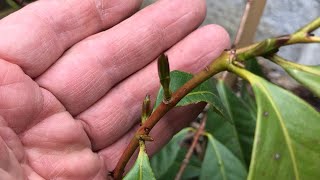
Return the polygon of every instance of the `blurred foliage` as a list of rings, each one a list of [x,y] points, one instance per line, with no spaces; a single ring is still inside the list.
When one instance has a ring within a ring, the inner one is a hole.
[[[0,0],[0,19],[14,12],[23,6],[34,1],[35,0]]]

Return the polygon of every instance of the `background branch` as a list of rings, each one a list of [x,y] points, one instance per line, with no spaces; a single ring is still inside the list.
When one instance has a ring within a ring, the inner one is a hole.
[[[182,176],[184,171],[188,164],[196,146],[200,137],[203,133],[207,119],[207,111],[203,112],[203,117],[200,124],[199,128],[197,130],[194,135],[193,140],[190,147],[189,148],[185,157],[175,178],[175,180],[180,180]]]
[[[233,45],[234,48],[238,48],[246,46],[252,43],[254,39],[261,17],[263,13],[266,2],[266,0],[247,0],[247,1],[244,12],[242,16],[240,24]],[[222,75],[222,78],[226,84],[230,87],[234,87],[237,81],[237,76],[228,72],[224,72]]]

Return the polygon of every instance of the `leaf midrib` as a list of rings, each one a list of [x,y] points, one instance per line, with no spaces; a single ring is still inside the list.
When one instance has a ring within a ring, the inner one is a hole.
[[[278,115],[280,125],[282,130],[283,130],[284,137],[286,141],[287,146],[289,150],[289,152],[293,166],[294,171],[295,175],[299,180],[300,178],[299,173],[297,168],[297,164],[292,147],[292,143],[288,132],[283,121],[284,121],[282,116],[280,112],[278,111],[276,107],[277,107],[273,101],[272,97],[268,94],[268,90],[266,88],[263,84],[259,83],[261,88],[260,89],[264,92],[266,96],[269,100],[269,101],[272,106],[272,107],[276,113],[277,117]]]
[[[226,174],[224,166],[224,164],[221,157],[219,151],[218,153],[217,147],[213,138],[212,135],[207,135],[207,136],[211,142],[212,146],[212,148],[213,148],[217,158],[218,158],[218,163],[222,164],[221,165],[221,166],[218,164],[221,174],[223,178],[223,180],[227,180]]]

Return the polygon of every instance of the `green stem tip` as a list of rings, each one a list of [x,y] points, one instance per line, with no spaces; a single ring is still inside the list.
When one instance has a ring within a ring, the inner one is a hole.
[[[144,100],[142,105],[142,109],[141,120],[142,124],[147,120],[151,113],[151,104],[150,95],[146,95],[145,99]]]
[[[170,70],[168,58],[165,54],[161,54],[159,58],[158,59],[158,73],[161,85],[162,85],[164,94],[164,101],[169,102],[171,98],[171,92],[169,87],[170,83]]]

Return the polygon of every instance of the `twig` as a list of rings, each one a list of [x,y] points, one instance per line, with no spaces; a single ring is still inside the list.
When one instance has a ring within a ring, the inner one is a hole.
[[[241,47],[245,46],[249,44],[253,41],[257,27],[260,21],[265,6],[266,0],[247,0],[247,1],[244,13],[242,17],[238,31],[234,42],[234,46],[237,47]]]
[[[238,48],[246,46],[252,43],[254,39],[255,33],[257,29],[259,23],[266,3],[266,0],[247,0],[247,1],[244,12],[242,16],[238,30],[233,45],[233,47]],[[222,75],[222,78],[226,84],[230,87],[234,87],[237,81],[237,76],[228,72],[224,72]]]
[[[265,40],[243,48],[237,49],[236,58],[237,61],[245,61],[254,57],[267,55],[268,54],[272,54],[277,51],[280,47],[299,43],[319,43],[320,41],[320,37],[311,35],[311,34],[315,29],[320,27],[320,17],[318,17],[310,23],[294,33],[290,35],[280,36],[281,37],[270,38]]]
[[[114,179],[119,180],[121,179],[124,172],[124,168],[139,145],[139,141],[136,137],[143,135],[148,135],[151,130],[162,117],[170,110],[185,96],[196,87],[209,78],[218,73],[227,70],[232,70],[229,68],[239,64],[242,62],[257,56],[264,56],[273,53],[278,50],[279,47],[297,43],[306,43],[317,42],[318,37],[314,37],[313,39],[310,39],[310,32],[320,27],[320,17],[319,17],[306,26],[300,30],[291,35],[274,38],[267,39],[261,42],[242,48],[235,50],[234,49],[225,51],[216,59],[211,62],[211,64],[198,73],[194,75],[194,77],[172,94],[170,101],[166,103],[161,103],[155,110],[148,119],[138,130],[135,135],[132,139],[120,158],[117,165],[112,174],[113,174]]]
[[[170,101],[166,103],[162,102],[151,115],[145,123],[137,130],[136,135],[148,135],[150,131],[163,116],[171,109],[185,96],[196,87],[214,75],[222,71],[226,70],[228,63],[229,51],[224,51],[221,55],[203,70],[198,73],[194,75],[195,76],[175,92],[172,95]],[[132,139],[120,158],[116,167],[113,172],[114,179],[119,180],[121,179],[126,165],[135,151],[139,144],[137,138],[132,138]]]
[[[188,164],[196,146],[200,137],[203,133],[205,126],[207,118],[207,112],[203,112],[203,117],[200,125],[195,134],[191,145],[183,161],[177,174],[175,178],[175,180],[180,180],[182,176],[184,171]]]

